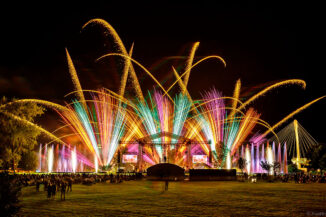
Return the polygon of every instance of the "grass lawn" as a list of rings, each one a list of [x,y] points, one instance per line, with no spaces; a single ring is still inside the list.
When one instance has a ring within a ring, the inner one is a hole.
[[[60,201],[60,193],[56,195],[56,199],[47,199],[44,191],[36,192],[34,187],[23,187],[21,201],[22,206],[19,215],[36,216],[107,216],[226,216],[310,216],[323,214],[326,215],[326,184],[305,184],[283,183],[252,183],[230,182],[170,182],[168,191],[163,193],[163,182],[139,181],[130,181],[119,184],[112,184],[106,183],[89,186],[81,185],[73,185],[72,192],[66,193],[66,201]]]

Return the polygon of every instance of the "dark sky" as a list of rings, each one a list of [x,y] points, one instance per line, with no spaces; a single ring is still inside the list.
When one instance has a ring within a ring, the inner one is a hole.
[[[168,56],[186,55],[192,42],[201,41],[196,56],[201,57],[214,54],[222,56],[227,61],[227,68],[223,68],[221,64],[213,61],[208,61],[192,71],[189,86],[190,93],[197,99],[206,90],[214,87],[226,95],[231,95],[237,78],[241,78],[243,90],[242,97],[246,97],[249,90],[259,91],[268,84],[284,79],[297,78],[304,79],[307,83],[306,91],[294,85],[277,89],[267,94],[253,104],[263,118],[272,125],[297,108],[314,99],[326,94],[326,87],[323,76],[325,72],[324,59],[324,26],[325,14],[321,5],[304,3],[288,4],[256,4],[252,3],[232,4],[228,3],[218,4],[199,3],[193,4],[158,3],[137,5],[128,3],[114,4],[107,0],[106,3],[65,5],[44,3],[44,5],[30,4],[18,4],[2,7],[0,41],[1,45],[0,74],[0,94],[10,97],[25,98],[39,98],[61,103],[68,99],[63,96],[74,89],[66,66],[65,47],[68,48],[78,71],[82,86],[86,89],[106,87],[116,91],[119,85],[121,63],[117,58],[98,63],[94,60],[103,54],[114,51],[111,41],[103,32],[101,28],[93,26],[81,32],[81,27],[91,18],[102,18],[109,22],[116,30],[128,49],[135,42],[133,57],[147,67],[153,69],[153,74],[167,86],[174,78],[171,73],[171,66],[183,66],[183,61],[171,61],[158,68],[154,65]],[[326,142],[325,121],[325,100],[317,103],[295,117],[318,142]],[[154,84],[137,68],[143,91],[152,88]],[[53,125],[47,124],[55,119],[51,112],[39,122],[47,129],[52,129]]]

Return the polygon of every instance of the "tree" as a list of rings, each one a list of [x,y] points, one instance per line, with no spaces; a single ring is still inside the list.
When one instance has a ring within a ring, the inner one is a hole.
[[[21,187],[18,180],[16,176],[10,175],[6,172],[2,172],[1,174],[0,172],[0,205],[1,215],[4,216],[15,216],[15,215],[20,209],[19,201],[19,197],[21,194]]]
[[[279,171],[281,167],[281,164],[280,163],[275,161],[276,162],[273,162],[272,166],[274,174],[274,177],[276,175],[276,171]]]
[[[273,165],[268,163],[267,161],[261,161],[260,165],[262,168],[263,169],[267,171],[267,173],[269,173]]]
[[[38,164],[38,160],[36,152],[31,150],[32,151],[23,152],[21,156],[21,160],[19,162],[18,167],[24,170],[26,170],[30,171],[35,170]]]
[[[9,169],[10,165],[14,172],[16,167],[21,159],[22,154],[28,152],[32,151],[37,143],[37,138],[41,132],[33,127],[25,124],[10,117],[8,114],[17,116],[28,121],[33,122],[35,118],[43,114],[45,109],[42,107],[34,103],[11,103],[7,104],[8,100],[4,97],[0,101],[0,105],[3,105],[0,109],[0,150],[1,166],[5,169]],[[11,101],[14,102],[15,98]]]
[[[310,160],[309,165],[308,167],[315,170],[320,169],[321,171],[326,170],[326,145],[324,144],[319,144],[311,149],[307,154],[307,158],[311,159]]]
[[[282,165],[278,162],[276,162],[276,161],[271,164],[270,164],[266,161],[261,161],[260,166],[261,164],[262,169],[266,170],[268,174],[269,173],[270,173],[272,169],[273,171],[274,176],[276,175],[276,171],[280,171],[279,170],[281,166]]]
[[[239,157],[237,164],[239,169],[243,172],[244,169],[247,163],[245,159],[241,157]]]
[[[223,142],[218,142],[215,146],[216,152],[215,152],[217,159],[218,167],[221,167],[222,168],[225,163],[225,161],[227,154],[228,151]]]
[[[291,161],[288,165],[288,172],[291,173],[297,173],[301,171],[297,168],[297,165],[292,163]]]
[[[319,160],[319,166],[321,170],[321,171],[325,171],[326,169],[326,153],[324,154],[323,154]]]

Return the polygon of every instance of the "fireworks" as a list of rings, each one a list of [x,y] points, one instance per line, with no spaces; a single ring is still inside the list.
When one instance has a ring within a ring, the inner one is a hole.
[[[0,107],[0,112],[7,116],[30,126],[37,128],[51,139],[61,144],[61,148],[52,144],[40,146],[39,155],[39,171],[44,167],[44,158],[47,158],[48,172],[57,171],[75,171],[91,170],[96,172],[101,168],[121,164],[121,154],[136,156],[137,162],[135,166],[139,170],[147,166],[162,162],[171,162],[187,168],[194,167],[191,155],[206,155],[208,167],[231,169],[235,159],[239,157],[239,149],[247,162],[246,168],[247,172],[261,172],[259,162],[265,159],[264,142],[269,132],[275,135],[274,130],[291,117],[324,97],[318,98],[293,112],[272,127],[260,118],[260,114],[253,108],[248,105],[267,92],[287,84],[296,84],[305,88],[306,84],[303,80],[293,79],[278,82],[266,88],[244,102],[240,102],[241,86],[240,78],[236,83],[233,97],[223,96],[222,92],[212,89],[203,93],[201,99],[193,99],[187,89],[191,70],[199,64],[209,59],[216,59],[226,67],[226,63],[222,57],[215,55],[207,56],[195,62],[195,53],[199,46],[199,42],[194,43],[186,62],[184,72],[179,73],[172,67],[176,79],[171,86],[166,89],[149,70],[131,57],[135,46],[132,45],[128,53],[118,34],[110,24],[100,19],[92,19],[84,25],[83,29],[92,24],[103,26],[113,39],[118,48],[118,53],[108,53],[96,59],[105,62],[105,58],[114,57],[122,58],[124,63],[119,94],[104,88],[97,90],[83,90],[78,77],[71,57],[66,48],[66,53],[69,71],[74,85],[76,98],[64,106],[42,100],[32,99],[18,100],[14,103],[34,102],[55,109],[65,124],[52,133],[22,118],[5,111],[7,104]],[[133,64],[138,66],[152,79],[159,89],[149,90],[147,95],[143,94]],[[137,97],[125,97],[126,84],[129,74]],[[267,157],[268,163],[276,159],[275,143],[272,148],[267,146]],[[65,142],[68,137],[78,138],[78,142],[71,146]],[[178,83],[182,91],[170,96],[172,88]],[[258,125],[267,128],[265,133],[260,134],[255,131]],[[278,144],[277,160],[282,162],[281,151],[281,144]],[[286,145],[284,145],[283,162],[287,161]],[[46,154],[42,154],[43,149],[47,150]],[[66,134],[67,128],[71,131]],[[87,92],[90,97],[85,97]],[[287,168],[283,167],[284,173]]]

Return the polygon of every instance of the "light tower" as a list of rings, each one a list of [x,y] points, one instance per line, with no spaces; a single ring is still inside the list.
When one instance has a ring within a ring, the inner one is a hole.
[[[298,128],[298,123],[296,119],[295,118],[294,122],[295,140],[296,138],[296,150],[297,154],[296,152],[297,157],[296,160],[297,168],[300,169],[301,169],[301,165],[300,163],[301,159],[300,154],[299,143]]]

